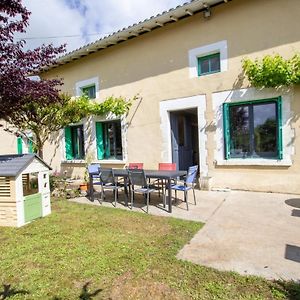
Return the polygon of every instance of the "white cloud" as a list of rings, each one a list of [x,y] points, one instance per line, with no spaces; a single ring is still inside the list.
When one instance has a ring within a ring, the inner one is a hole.
[[[103,36],[138,22],[176,6],[185,2],[184,0],[101,0],[27,0],[23,0],[23,4],[32,12],[30,19],[30,24],[25,35],[21,36],[27,39],[27,48],[33,48],[45,43],[52,43],[56,45],[67,43],[67,50],[70,51],[76,49],[84,44],[95,40]],[[48,38],[50,37],[61,37],[59,38]],[[99,32],[99,36],[94,34]]]

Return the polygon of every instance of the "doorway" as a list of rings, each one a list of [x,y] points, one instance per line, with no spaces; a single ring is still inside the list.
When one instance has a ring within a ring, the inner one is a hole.
[[[192,108],[183,110],[175,111],[171,111],[170,114],[171,141],[172,149],[172,162],[176,164],[178,170],[187,170],[190,166],[195,165],[199,165],[199,146],[198,125],[198,121],[197,108]]]

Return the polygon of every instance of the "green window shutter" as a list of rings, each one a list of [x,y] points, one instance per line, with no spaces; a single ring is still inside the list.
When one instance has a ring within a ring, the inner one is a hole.
[[[71,128],[72,127],[69,126],[65,127],[65,150],[66,158],[67,160],[71,160],[74,159],[73,154],[72,147],[72,143]]]
[[[32,140],[29,140],[28,138],[28,152],[30,153],[34,153],[33,148],[33,144]]]
[[[18,154],[22,154],[23,152],[23,142],[21,137],[18,137],[17,140],[17,152]]]
[[[227,161],[230,157],[230,132],[229,113],[229,105],[228,103],[224,103],[223,106],[223,119],[224,137],[225,158]]]
[[[278,134],[277,138],[278,142],[278,159],[281,160],[283,159],[283,147],[282,130],[282,98],[280,97],[278,97],[277,104],[277,114],[278,126],[278,130],[277,134]]]
[[[96,129],[96,136],[97,154],[97,158],[100,160],[104,159],[104,150],[103,133],[103,124],[101,122],[97,122],[95,123]]]

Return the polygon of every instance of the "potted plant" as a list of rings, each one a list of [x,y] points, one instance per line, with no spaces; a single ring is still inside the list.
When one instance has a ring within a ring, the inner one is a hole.
[[[83,181],[80,185],[80,189],[81,193],[87,193],[89,186],[89,178],[88,167],[91,163],[93,159],[93,156],[90,154],[89,153],[86,157],[85,162],[85,169]]]

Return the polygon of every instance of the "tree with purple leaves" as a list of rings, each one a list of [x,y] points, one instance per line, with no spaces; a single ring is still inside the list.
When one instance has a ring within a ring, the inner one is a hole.
[[[56,47],[49,45],[44,45],[33,50],[24,50],[25,40],[15,41],[14,37],[16,33],[21,33],[25,32],[29,22],[30,13],[22,4],[20,0],[1,0],[0,3],[0,118],[9,121],[12,114],[26,103],[33,101],[42,106],[46,106],[50,103],[59,101],[59,91],[58,87],[63,83],[59,80],[46,80],[44,79],[36,81],[32,80],[30,76],[37,75],[40,70],[44,67],[51,65],[54,61],[58,54],[64,52],[65,46]]]
[[[95,101],[91,101],[84,95],[80,97],[76,98],[59,93],[59,86],[63,84],[61,80],[48,80],[44,79],[36,80],[32,80],[32,76],[37,75],[46,67],[54,63],[56,56],[64,51],[64,45],[59,47],[54,47],[51,45],[44,45],[33,50],[24,50],[25,41],[16,42],[14,39],[14,33],[23,33],[28,25],[30,12],[21,4],[21,0],[0,0],[0,119],[6,120],[11,126],[3,129],[14,134],[23,136],[32,141],[40,156],[43,157],[43,148],[50,135],[57,132],[69,124],[78,122],[82,119],[92,115],[102,115],[110,112],[116,115],[122,115],[128,112],[132,102],[122,97],[109,97],[103,102],[99,104]]]

